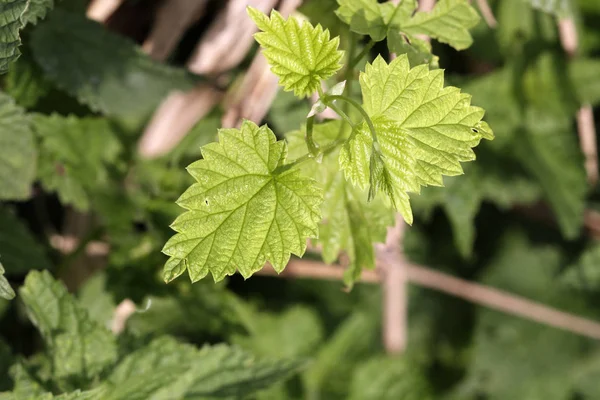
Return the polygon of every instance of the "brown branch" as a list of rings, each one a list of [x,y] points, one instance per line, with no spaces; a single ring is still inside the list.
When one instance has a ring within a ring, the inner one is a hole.
[[[96,21],[102,23],[106,22],[110,17],[122,4],[125,0],[92,0],[87,9],[86,14],[88,18]]]
[[[131,299],[125,299],[117,306],[114,312],[113,318],[111,322],[111,331],[116,335],[120,334],[124,329],[129,318],[136,310],[136,306]]]
[[[172,52],[189,27],[197,21],[204,13],[207,4],[207,0],[168,0],[163,2],[157,13],[152,29],[144,42],[142,47],[144,51],[150,55],[153,59],[161,61],[165,60]]]
[[[477,4],[479,9],[480,9],[481,14],[489,27],[491,28],[495,28],[497,26],[497,22],[489,5],[487,1],[488,0],[477,0]]]
[[[600,339],[600,323],[568,313],[553,308],[504,291],[451,276],[422,266],[407,264],[406,268],[408,282],[431,289],[509,314],[595,339]],[[330,266],[314,261],[292,260],[283,272],[277,276],[283,277],[306,278],[337,280],[342,279],[344,271],[340,266]],[[369,270],[363,272],[361,282],[376,283],[382,282],[380,272]],[[278,275],[271,267],[266,267],[256,273],[260,275]]]

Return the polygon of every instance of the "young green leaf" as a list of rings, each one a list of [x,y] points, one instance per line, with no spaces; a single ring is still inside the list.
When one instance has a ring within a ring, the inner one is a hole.
[[[54,8],[54,0],[29,0],[29,5],[26,11],[23,16],[23,21],[26,23],[30,23],[34,25],[40,20],[43,20],[48,12]]]
[[[255,34],[255,39],[264,48],[263,53],[271,65],[271,69],[280,79],[280,84],[287,91],[294,91],[295,95],[302,98],[315,93],[320,86],[321,81],[331,76],[341,68],[340,60],[344,54],[338,50],[339,42],[339,37],[330,39],[329,31],[324,29],[318,24],[315,28],[307,21],[300,22],[293,17],[286,20],[275,9],[271,13],[270,18],[255,8],[248,7],[248,13],[262,32]]]
[[[56,9],[50,15],[46,21],[35,28],[31,36],[31,49],[35,60],[44,71],[48,79],[92,109],[110,116],[116,116],[137,121],[148,117],[171,90],[191,89],[197,80],[183,70],[170,67],[155,62],[142,52],[131,40],[109,31],[101,25],[82,16]]]
[[[28,53],[24,53],[13,65],[6,76],[6,84],[4,89],[21,107],[30,108],[36,105],[39,100],[49,93],[51,86],[50,82],[46,80],[42,71]]]
[[[423,12],[419,11],[408,19],[404,18],[400,14],[392,23],[400,28],[401,31],[412,35],[423,34],[427,35],[443,43],[446,43],[458,50],[462,50],[467,48],[471,45],[473,40],[468,30],[478,24],[480,17],[473,7],[465,0],[439,0],[431,12]]]
[[[85,310],[81,308],[67,291],[63,284],[57,281],[46,271],[32,271],[28,275],[19,293],[26,307],[31,320],[43,336],[50,354],[54,373],[53,378],[60,382],[64,379],[73,378],[90,381],[96,377],[117,359],[117,349],[115,337],[104,327],[91,320]]]
[[[41,140],[41,153],[38,173],[44,187],[51,191],[57,191],[62,203],[71,204],[82,211],[89,208],[93,193],[108,182],[108,166],[117,161],[118,156],[121,150],[121,145],[107,120],[100,118],[78,118],[72,115],[67,117],[54,114],[49,116],[39,114],[34,116],[34,127]]]
[[[23,221],[19,219],[15,213],[7,207],[0,207],[0,259],[9,274],[19,275],[23,275],[28,271],[32,269],[46,269],[52,267],[45,250],[30,231]]]
[[[359,124],[350,140],[344,147],[340,156],[340,166],[352,182],[362,188],[374,183],[388,187],[389,197],[408,223],[412,224],[412,213],[407,192],[420,192],[420,186],[433,185],[442,186],[442,175],[458,175],[463,173],[460,162],[475,160],[475,155],[472,148],[480,142],[481,138],[492,139],[493,135],[488,125],[481,121],[485,111],[470,105],[470,96],[453,87],[443,87],[444,79],[442,70],[430,71],[425,64],[411,69],[406,55],[402,55],[388,64],[380,57],[366,67],[360,78],[365,110],[371,118],[376,131],[382,156],[375,180],[371,179],[367,160],[371,160],[372,138],[366,123]]]
[[[31,186],[35,177],[37,154],[34,137],[32,132],[30,119],[21,107],[17,106],[12,98],[4,93],[0,93],[0,147],[3,151],[0,161],[0,200],[21,200],[30,197]]]
[[[14,291],[4,276],[5,271],[4,268],[0,262],[0,298],[7,299],[5,300],[10,300],[14,298],[15,297],[15,293]]]
[[[351,30],[359,34],[368,35],[375,41],[380,41],[384,39],[388,32],[389,23],[392,16],[396,11],[396,7],[391,2],[379,3],[375,0],[338,0],[339,7],[336,11],[336,15],[343,21],[350,26]],[[412,3],[411,13],[415,9],[416,5],[413,1],[404,1],[398,10],[406,9],[405,3]]]
[[[20,36],[20,31],[24,25],[23,17],[29,5],[29,0],[1,0],[0,5],[1,5],[0,12],[0,74],[7,72],[10,64],[20,57],[19,47],[21,43]]]
[[[164,245],[163,252],[171,257],[164,267],[164,279],[169,282],[187,270],[192,281],[197,281],[210,273],[217,282],[238,270],[246,279],[262,267],[268,260],[279,273],[284,269],[292,253],[301,257],[305,250],[307,238],[317,236],[317,224],[320,220],[321,191],[313,180],[302,176],[297,168],[283,169],[288,150],[285,142],[277,141],[272,131],[266,126],[259,127],[250,121],[244,121],[240,129],[223,129],[219,131],[219,142],[206,145],[201,149],[204,159],[189,165],[188,170],[197,181],[178,199],[178,204],[188,210],[176,219],[172,226],[177,233]]]
[[[340,170],[338,165],[339,151],[334,151],[324,156],[321,163],[306,163],[301,167],[304,172],[322,184],[324,188],[324,199],[321,209],[323,219],[319,226],[319,242],[322,246],[322,255],[325,262],[330,263],[336,261],[342,252],[347,256],[350,263],[344,279],[346,285],[351,286],[358,279],[363,268],[371,269],[375,268],[374,242],[384,242],[388,226],[392,226],[394,222],[394,211],[383,203],[381,196],[370,202],[366,202],[366,193],[349,184]],[[343,122],[339,120],[315,125],[313,135],[316,141],[320,143],[327,143],[335,140],[341,129]],[[291,157],[298,157],[306,152],[305,134],[303,130],[287,133]]]

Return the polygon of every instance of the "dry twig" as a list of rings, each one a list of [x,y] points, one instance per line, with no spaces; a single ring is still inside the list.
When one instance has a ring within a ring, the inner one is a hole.
[[[102,23],[106,22],[113,13],[120,7],[124,0],[92,0],[87,9],[86,14],[88,18],[96,21]]]

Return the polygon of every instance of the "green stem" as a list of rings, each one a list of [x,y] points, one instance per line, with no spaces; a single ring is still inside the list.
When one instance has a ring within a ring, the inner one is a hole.
[[[309,154],[315,157],[319,154],[319,145],[314,141],[313,134],[313,130],[315,117],[314,115],[307,118],[306,127],[306,132],[305,139],[309,152]]]
[[[309,153],[304,155],[287,164],[282,165],[276,168],[273,172],[273,174],[280,174],[309,160],[316,158],[316,157]],[[333,151],[339,146],[345,142],[345,139],[336,139],[323,147],[319,155],[320,156],[325,156]]]
[[[354,129],[355,125],[348,115],[339,107],[333,103],[328,104],[328,108],[329,107],[341,117]]]
[[[331,108],[335,110],[332,106],[332,101],[339,100],[346,102],[353,106],[362,116],[365,120],[369,128],[371,135],[373,139],[373,144],[374,148],[379,149],[377,134],[373,123],[369,116],[362,106],[355,100],[349,97],[342,95],[327,95],[323,98],[323,102]]]
[[[372,38],[359,54],[349,63],[348,68],[350,70],[352,70],[362,59],[364,57],[368,54],[375,44],[376,43]]]

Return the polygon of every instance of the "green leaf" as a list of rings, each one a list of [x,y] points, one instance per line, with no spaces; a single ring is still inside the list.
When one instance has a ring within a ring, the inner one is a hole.
[[[81,307],[86,310],[90,318],[101,326],[109,328],[113,319],[116,306],[112,295],[106,289],[106,282],[107,278],[106,273],[97,273],[86,281],[79,290],[78,295],[78,302]]]
[[[9,96],[0,92],[0,147],[3,151],[0,161],[0,200],[21,200],[26,199],[30,196],[31,186],[35,177],[37,153],[29,117],[25,114],[23,109],[15,104],[14,100]]]
[[[9,275],[16,275],[23,274],[32,269],[46,269],[51,267],[51,264],[44,249],[24,224],[11,210],[6,207],[0,207],[0,262],[2,262]]]
[[[107,120],[100,118],[78,118],[74,116],[65,117],[55,114],[50,116],[42,115],[34,115],[34,122],[35,129],[41,140],[41,153],[39,163],[39,177],[47,190],[57,192],[62,202],[66,204],[71,204],[82,211],[89,208],[93,193],[109,182],[108,167],[116,162],[121,149],[121,145]]]
[[[480,17],[473,7],[465,0],[439,0],[431,12],[418,12],[408,19],[397,19],[395,22],[403,32],[412,35],[425,34],[443,43],[446,43],[458,50],[462,50],[467,48],[472,44],[473,40],[468,30],[479,23]]]
[[[375,0],[338,0],[339,7],[336,11],[336,15],[343,21],[350,26],[351,30],[357,33],[370,36],[375,41],[381,41],[387,36],[390,20],[395,12],[396,8],[391,2],[379,3]],[[412,12],[416,7],[416,2],[412,1],[403,1],[397,10],[402,10],[408,8],[404,5],[408,4],[409,11]]]
[[[30,23],[34,25],[40,20],[43,20],[46,16],[48,12],[54,8],[54,0],[29,0],[29,4],[27,9],[23,16],[23,20],[26,24]]]
[[[20,36],[20,31],[24,25],[24,16],[29,4],[29,0],[1,0],[0,17],[0,74],[7,72],[10,64],[19,58],[20,54],[19,47],[21,43]]]
[[[406,54],[410,63],[411,68],[421,64],[429,64],[432,69],[439,68],[439,58],[431,53],[431,44],[428,42],[413,36],[408,35],[393,29],[388,32],[387,39],[387,43],[389,50],[397,55]]]
[[[302,176],[297,168],[281,168],[285,163],[287,148],[285,142],[277,141],[272,131],[266,126],[259,127],[249,121],[244,121],[240,129],[223,129],[219,131],[219,142],[207,145],[202,148],[203,159],[190,165],[187,170],[197,181],[178,199],[178,204],[188,211],[177,218],[171,227],[177,232],[164,246],[163,252],[171,257],[164,267],[164,279],[169,282],[187,270],[192,281],[198,281],[210,272],[216,282],[238,270],[246,279],[262,267],[268,260],[279,273],[283,270],[292,254],[302,256],[306,248],[306,238],[317,236],[317,224],[320,219],[321,191],[313,180]]]
[[[345,283],[350,286],[358,279],[363,268],[371,269],[375,268],[374,242],[384,242],[388,226],[394,225],[394,211],[379,198],[371,202],[366,202],[366,192],[358,189],[347,182],[338,166],[339,151],[334,151],[324,156],[321,163],[312,162],[306,163],[302,166],[304,172],[323,185],[324,189],[324,200],[321,208],[322,220],[319,226],[319,237],[318,241],[322,246],[322,255],[325,262],[331,263],[337,260],[339,255],[343,253],[347,256],[350,264],[345,276]],[[336,139],[339,132],[344,126],[342,121],[333,121],[322,124],[314,125],[313,138],[319,143],[327,143]],[[299,157],[306,152],[306,144],[304,140],[304,130],[298,130],[287,134],[291,157]]]
[[[6,299],[7,300],[11,300],[15,297],[15,293],[14,291],[4,276],[5,271],[4,268],[0,262],[0,298]]]
[[[109,394],[104,398],[112,400],[174,400],[187,398],[202,399],[237,399],[265,388],[299,370],[303,364],[292,361],[277,361],[259,360],[237,348],[224,345],[206,346],[199,350],[190,345],[179,343],[167,336],[155,340],[145,347],[127,356],[115,369],[108,379]]]
[[[570,119],[565,120],[543,111],[528,108],[526,116],[527,131],[520,136],[519,146],[514,150],[527,171],[538,179],[556,216],[563,235],[568,239],[572,239],[578,236],[583,222],[587,188],[586,174],[582,155],[577,142],[577,137],[571,128]]]
[[[287,91],[294,91],[295,95],[302,98],[315,93],[320,86],[322,80],[331,76],[341,68],[340,60],[344,54],[338,50],[339,38],[330,39],[329,31],[324,29],[318,24],[315,28],[307,21],[300,22],[293,17],[286,20],[275,9],[271,13],[270,18],[255,8],[248,7],[248,13],[262,32],[255,34],[255,39],[264,48],[263,53],[271,66],[271,70],[279,77],[281,86]]]
[[[183,70],[162,65],[152,60],[137,47],[132,41],[109,31],[101,25],[84,17],[57,9],[50,14],[48,20],[36,27],[31,36],[31,47],[34,58],[50,80],[93,110],[109,115],[136,120],[147,118],[156,107],[171,90],[182,90],[191,88],[195,80]]]
[[[17,62],[11,68],[6,76],[6,83],[5,90],[20,106],[28,108],[35,106],[40,98],[44,97],[50,90],[51,86],[49,82],[45,79],[42,71],[32,59],[29,55],[25,54],[19,58]]]
[[[524,0],[527,2],[535,9],[563,18],[567,18],[572,16],[573,12],[572,8],[573,8],[572,0]]]
[[[355,370],[351,384],[349,400],[426,400],[433,399],[429,382],[419,367],[406,358],[375,357],[369,360]]]
[[[72,378],[92,380],[96,377],[110,365],[116,361],[117,355],[117,348],[115,338],[111,332],[90,319],[86,311],[78,305],[74,299],[67,291],[63,284],[53,279],[47,271],[33,271],[28,274],[24,284],[19,291],[31,320],[41,333],[46,343],[52,362],[54,372],[53,377],[59,381]]]
[[[561,281],[567,286],[579,290],[587,290],[596,291],[600,289],[600,268],[597,267],[600,265],[600,246],[596,245],[592,245],[585,249],[584,251],[575,263],[567,267],[566,271],[561,276]]]
[[[427,66],[421,65],[411,69],[406,55],[401,55],[388,65],[380,56],[361,73],[360,82],[363,94],[363,106],[373,122],[381,149],[383,165],[380,169],[379,180],[391,187],[390,199],[408,223],[412,224],[412,213],[407,192],[420,192],[420,186],[434,185],[442,186],[442,175],[455,176],[463,173],[460,163],[476,159],[472,147],[477,146],[482,138],[493,139],[493,135],[488,125],[481,121],[485,110],[470,105],[470,96],[453,87],[443,87],[443,70],[429,71]],[[374,180],[370,179],[369,165],[371,158],[372,138],[365,122],[357,127],[350,140],[344,147],[340,155],[340,165],[346,175],[355,185],[364,188]]]

